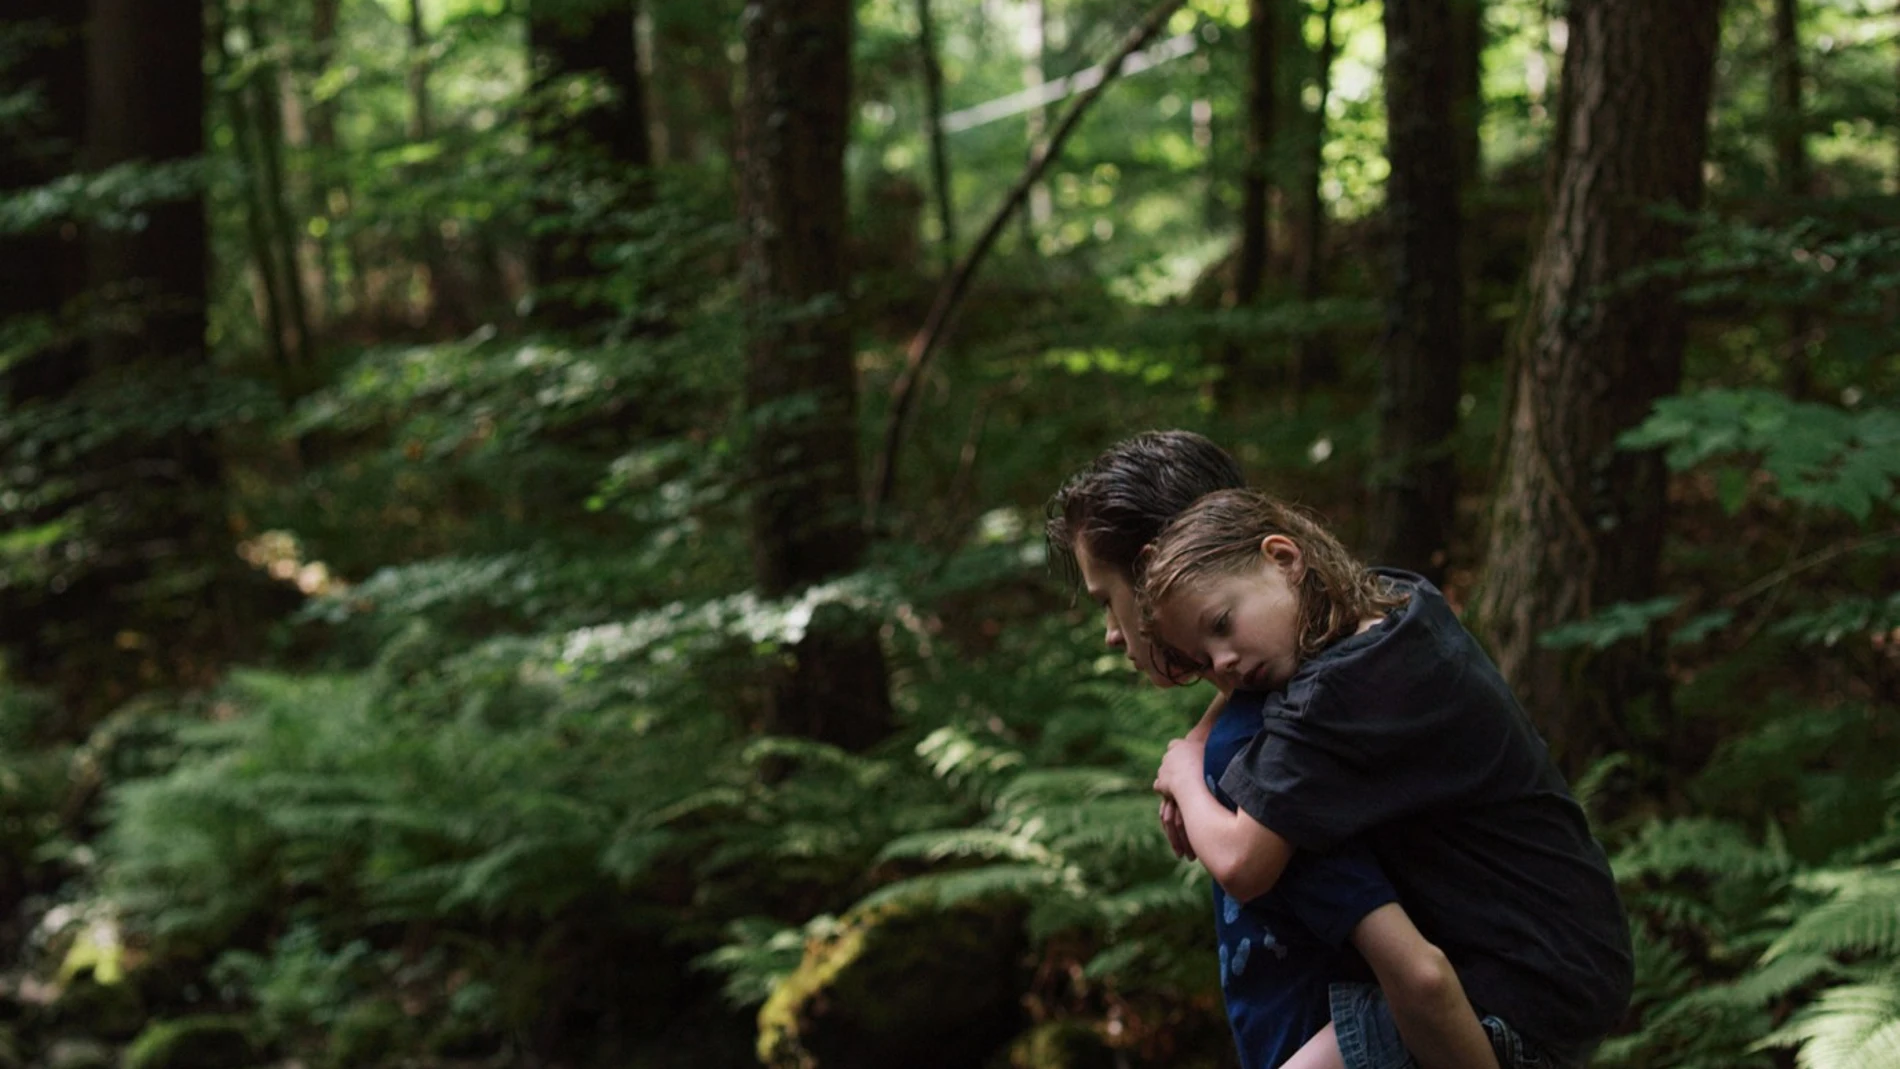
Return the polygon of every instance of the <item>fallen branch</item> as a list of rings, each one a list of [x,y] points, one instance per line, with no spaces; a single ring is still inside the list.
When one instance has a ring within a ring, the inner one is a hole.
[[[870,483],[871,493],[866,516],[875,531],[883,507],[894,491],[899,453],[909,415],[922,374],[949,331],[976,270],[1008,222],[1057,155],[1087,109],[1117,75],[1130,56],[1155,36],[1186,0],[1163,0],[1124,38],[1115,54],[1101,66],[1102,76],[1089,90],[1075,98],[1060,120],[1045,149],[1033,157],[990,222],[941,287],[924,324],[908,345],[905,367],[891,387],[892,403],[887,416],[882,448]]]

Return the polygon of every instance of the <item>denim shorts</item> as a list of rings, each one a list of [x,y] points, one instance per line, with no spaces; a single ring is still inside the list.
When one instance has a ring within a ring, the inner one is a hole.
[[[1417,1069],[1417,1064],[1406,1049],[1382,991],[1375,983],[1338,983],[1330,986],[1331,1013],[1345,1069]],[[1587,1063],[1589,1051],[1580,1051],[1573,1057],[1559,1057],[1533,1046],[1500,1018],[1485,1015],[1482,1020],[1501,1069],[1579,1069]]]

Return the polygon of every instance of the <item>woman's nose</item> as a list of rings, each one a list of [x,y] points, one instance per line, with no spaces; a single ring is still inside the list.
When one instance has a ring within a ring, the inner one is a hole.
[[[1104,641],[1109,648],[1121,648],[1125,646],[1125,635],[1111,616],[1106,625]]]

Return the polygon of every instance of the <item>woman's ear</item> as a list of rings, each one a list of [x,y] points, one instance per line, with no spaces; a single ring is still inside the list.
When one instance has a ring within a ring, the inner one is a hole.
[[[1264,559],[1281,569],[1289,583],[1297,584],[1304,575],[1304,562],[1303,553],[1296,541],[1284,535],[1274,534],[1264,538],[1261,543],[1261,552]]]

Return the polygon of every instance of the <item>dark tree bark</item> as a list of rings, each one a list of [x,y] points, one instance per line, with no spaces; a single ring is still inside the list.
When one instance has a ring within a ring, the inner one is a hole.
[[[427,273],[432,316],[446,333],[459,334],[473,328],[475,315],[460,276],[450,256],[437,221],[429,207],[425,206],[417,223],[417,249]],[[412,142],[426,142],[434,136],[433,107],[429,81],[433,69],[423,0],[410,0],[407,7],[408,63],[406,83],[409,97],[408,136]],[[427,167],[415,166],[410,169],[419,182],[427,177]]]
[[[302,239],[288,203],[284,172],[283,81],[280,66],[267,58],[257,65],[238,92],[250,91],[256,124],[257,156],[262,183],[260,193],[267,212],[270,245],[282,264],[285,321],[292,363],[287,384],[290,395],[300,396],[314,387],[309,318],[298,251]],[[266,56],[271,54],[256,0],[247,0],[243,9],[249,52]]]
[[[309,143],[312,151],[309,209],[313,218],[333,222],[331,206],[332,192],[344,192],[336,174],[338,101],[334,96],[320,100],[310,93],[306,98]],[[311,0],[311,46],[308,69],[304,72],[306,91],[330,70],[336,60],[339,0]],[[334,317],[340,304],[338,244],[328,226],[316,237],[317,263],[321,276],[324,316]]]
[[[277,371],[280,391],[287,400],[297,394],[293,384],[296,376],[283,276],[272,238],[271,213],[266,203],[268,195],[260,178],[265,169],[259,162],[260,153],[269,151],[268,146],[259,147],[259,124],[253,120],[250,87],[253,71],[240,83],[227,86],[221,96],[234,137],[234,149],[238,164],[234,181],[241,195],[246,242],[261,294],[265,343]],[[232,77],[239,66],[226,45],[228,8],[222,0],[215,0],[208,6],[213,20],[208,36],[218,78],[223,81]]]
[[[0,136],[0,194],[36,187],[77,169],[86,111],[84,9],[68,0],[21,0],[5,21],[23,48],[15,63],[0,70],[0,93],[33,92],[39,104],[35,114]],[[0,235],[0,321],[22,316],[53,318],[85,288],[84,244],[76,228],[49,227],[29,233]],[[7,369],[0,380],[15,401],[63,394],[80,378],[81,366],[69,348],[48,348]]]
[[[576,77],[598,78],[609,90],[608,98],[569,117],[551,117],[540,132],[548,142],[572,148],[575,140],[599,152],[615,164],[638,168],[649,168],[653,162],[645,82],[640,70],[636,42],[638,0],[537,0],[530,11],[529,40],[536,59],[535,84],[539,90]]]
[[[647,95],[636,46],[637,3],[632,0],[532,0],[528,26],[536,93],[548,105],[535,117],[535,141],[573,163],[610,168],[616,178],[627,182],[637,202],[646,199],[645,173],[653,164],[653,147],[647,119]],[[597,274],[587,251],[586,235],[573,226],[555,227],[535,240],[536,319],[550,326],[577,328],[593,316],[589,309],[571,293],[574,286]],[[607,98],[578,112],[557,99],[560,87],[582,78],[596,80],[607,88]],[[571,210],[573,198],[562,196],[556,179],[557,192],[545,205],[544,214],[558,220]],[[578,172],[557,167],[554,172],[570,180]]]
[[[1328,219],[1322,189],[1324,167],[1323,150],[1327,136],[1332,67],[1336,54],[1335,0],[1326,0],[1321,13],[1321,41],[1315,61],[1317,105],[1308,126],[1299,225],[1297,264],[1299,294],[1302,302],[1313,303],[1323,295],[1326,275],[1325,245]],[[1331,336],[1311,331],[1300,336],[1295,346],[1290,387],[1297,395],[1313,384],[1337,381],[1339,365]]]
[[[1809,164],[1806,139],[1802,67],[1800,53],[1798,0],[1774,0],[1772,124],[1778,189],[1790,209],[1795,209],[1810,192]],[[1806,308],[1794,307],[1788,314],[1784,390],[1792,397],[1803,400],[1812,392],[1810,348],[1812,324]]]
[[[1518,355],[1483,585],[1476,605],[1479,624],[1500,666],[1564,765],[1574,773],[1606,750],[1630,744],[1632,716],[1645,706],[1666,723],[1668,694],[1653,644],[1628,644],[1603,652],[1540,649],[1537,638],[1553,626],[1590,617],[1607,605],[1653,597],[1663,534],[1666,474],[1660,454],[1619,451],[1614,440],[1680,384],[1687,319],[1672,282],[1659,278],[1631,281],[1630,273],[1679,254],[1684,234],[1655,213],[1661,205],[1693,210],[1699,203],[1720,0],[1573,0],[1561,91],[1563,143],[1551,209],[1532,268],[1524,351]]]
[[[916,0],[920,26],[919,43],[925,91],[927,137],[930,145],[932,174],[940,234],[939,246],[943,268],[946,274],[954,266],[956,251],[955,218],[947,151],[942,123],[943,106],[942,73],[937,53],[930,0]]]
[[[1463,359],[1462,215],[1451,72],[1453,28],[1452,0],[1386,0],[1384,18],[1386,37],[1385,89],[1389,121],[1387,209],[1393,243],[1391,292],[1383,357],[1378,456],[1373,480],[1370,546],[1375,560],[1442,579],[1454,531],[1457,482],[1451,442],[1457,421]]]
[[[1264,281],[1270,249],[1269,199],[1275,130],[1276,50],[1276,5],[1266,0],[1249,0],[1248,43],[1249,60],[1245,107],[1247,117],[1242,182],[1241,235],[1233,280],[1223,303],[1230,309],[1248,308],[1256,301]],[[1223,384],[1218,395],[1223,407],[1230,410],[1240,399],[1250,376],[1256,374],[1257,361],[1249,359],[1256,342],[1228,342],[1222,354]]]
[[[84,377],[85,353],[72,332],[68,306],[85,291],[85,242],[78,226],[57,225],[30,232],[0,235],[0,327],[26,354],[0,372],[0,496],[0,537],[56,520],[59,509],[44,503],[19,501],[50,476],[46,458],[22,446],[36,407],[64,401]],[[67,0],[28,0],[10,11],[5,26],[21,48],[13,63],[0,69],[0,93],[32,92],[39,103],[35,113],[0,136],[0,196],[36,187],[77,169],[86,111],[84,8]],[[11,663],[12,678],[46,681],[58,644],[48,636],[54,609],[74,610],[34,568],[0,566],[0,649]]]
[[[203,193],[197,190],[175,199],[145,205],[139,228],[94,228],[89,245],[91,298],[88,401],[99,408],[88,414],[119,434],[86,458],[90,534],[102,547],[90,573],[63,596],[80,601],[92,629],[85,645],[110,645],[98,665],[123,689],[159,682],[204,683],[224,657],[241,649],[248,637],[223,493],[221,462],[212,434],[187,418],[210,385],[212,373],[205,341],[208,247]],[[203,11],[197,4],[154,4],[146,0],[92,0],[88,45],[89,99],[85,166],[95,170],[128,163],[163,165],[197,158],[204,147]],[[125,398],[133,383],[154,391],[150,415],[141,421]],[[95,678],[82,683],[95,691],[104,685]]]
[[[651,30],[648,84],[654,92],[652,123],[656,161],[701,164],[719,157],[738,158],[736,66],[728,57],[729,39],[723,27],[736,26],[743,0],[707,0],[691,15],[683,15],[681,5],[650,5],[646,9]]]
[[[203,150],[205,90],[200,58],[204,41],[203,18],[196,4],[155,5],[141,0],[93,0],[88,65],[91,86],[86,164],[95,170],[134,160],[161,164],[196,158]],[[143,229],[96,232],[91,247],[94,296],[107,304],[130,304],[133,315],[95,317],[95,322],[129,324],[131,329],[100,328],[93,336],[94,363],[103,368],[154,354],[167,358],[202,361],[204,354],[207,236],[203,197],[197,195],[151,206]]]
[[[1451,0],[1451,33],[1450,56],[1452,112],[1457,141],[1456,157],[1458,162],[1460,180],[1467,189],[1475,187],[1481,178],[1481,128],[1484,106],[1483,90],[1483,56],[1487,41],[1485,30],[1483,0]]]
[[[749,321],[744,405],[751,416],[752,540],[757,581],[764,596],[781,599],[858,568],[865,548],[857,446],[857,395],[850,319],[845,308],[847,223],[843,163],[850,119],[852,0],[752,0],[745,11],[746,91],[742,111],[741,205],[744,234],[743,282]],[[792,652],[794,662],[773,687],[767,730],[810,737],[859,750],[887,736],[892,724],[885,665],[875,628],[846,609],[821,610]]]

